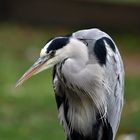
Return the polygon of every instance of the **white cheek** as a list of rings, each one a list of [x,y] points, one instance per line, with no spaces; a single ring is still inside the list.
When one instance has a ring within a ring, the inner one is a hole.
[[[55,56],[58,60],[59,61],[61,61],[69,56],[69,50],[65,47],[66,48],[62,48],[56,51]]]
[[[46,66],[50,68],[51,67],[52,67],[59,62],[59,58],[57,57],[55,57],[47,61]]]

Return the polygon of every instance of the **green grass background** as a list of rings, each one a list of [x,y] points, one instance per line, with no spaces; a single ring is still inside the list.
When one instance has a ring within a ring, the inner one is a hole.
[[[18,79],[33,63],[39,55],[40,50],[45,44],[49,38],[58,35],[68,34],[71,31],[67,30],[62,30],[56,29],[56,30],[40,28],[36,28],[25,26],[2,24],[0,24],[0,140],[45,140],[49,139],[54,140],[64,140],[65,138],[62,126],[59,123],[57,116],[57,112],[55,100],[53,91],[51,83],[51,70],[45,71],[33,77],[25,83],[22,87],[15,89],[15,84]],[[126,76],[125,101],[125,109],[124,107],[121,123],[118,134],[127,133],[135,133],[140,140],[140,79],[140,75],[132,75],[130,74]],[[122,55],[128,55],[138,53],[140,52],[139,42],[139,38],[137,35],[125,34],[113,34],[115,40],[122,51]]]

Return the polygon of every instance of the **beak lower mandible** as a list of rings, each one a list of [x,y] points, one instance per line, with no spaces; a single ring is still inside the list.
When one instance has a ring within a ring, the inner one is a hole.
[[[46,63],[47,63],[47,60],[43,58],[39,58],[29,69],[30,70],[27,70],[23,76],[18,80],[15,87],[17,87],[21,85],[27,80],[31,77],[39,72],[42,66]]]

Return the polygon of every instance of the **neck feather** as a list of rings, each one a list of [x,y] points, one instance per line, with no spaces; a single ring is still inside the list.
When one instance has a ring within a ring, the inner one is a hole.
[[[64,49],[66,49],[66,53],[68,57],[67,61],[66,62],[64,67],[67,69],[69,69],[69,73],[71,70],[71,73],[76,72],[78,72],[83,69],[88,61],[89,57],[88,54],[88,50],[86,45],[80,41],[75,39],[71,39],[69,45]]]

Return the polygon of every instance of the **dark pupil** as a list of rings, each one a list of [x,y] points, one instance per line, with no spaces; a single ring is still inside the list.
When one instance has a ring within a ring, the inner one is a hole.
[[[56,51],[54,50],[52,50],[49,52],[50,56],[54,56],[54,55]]]

